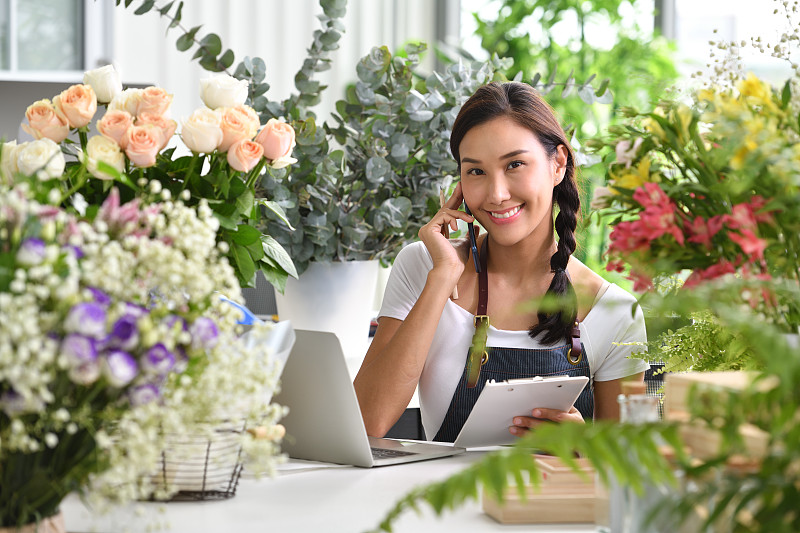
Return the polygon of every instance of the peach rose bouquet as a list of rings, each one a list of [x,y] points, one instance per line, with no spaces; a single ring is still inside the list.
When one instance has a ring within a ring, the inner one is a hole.
[[[36,101],[27,108],[22,128],[35,139],[30,142],[4,144],[0,153],[0,184],[10,185],[27,180],[36,182],[37,199],[81,211],[104,203],[115,181],[124,200],[139,198],[144,203],[178,198],[192,206],[206,201],[220,222],[218,240],[221,250],[227,255],[243,286],[253,285],[256,271],[260,270],[281,291],[289,275],[297,276],[293,261],[275,238],[262,233],[262,217],[268,209],[271,215],[286,218],[279,205],[256,193],[268,166],[278,170],[294,163],[295,131],[291,125],[273,118],[262,126],[259,116],[246,102],[248,84],[229,76],[219,75],[201,82],[200,95],[204,105],[179,122],[169,115],[174,96],[161,87],[123,88],[119,76],[111,65],[85,73],[83,84],[73,85],[52,98]]]

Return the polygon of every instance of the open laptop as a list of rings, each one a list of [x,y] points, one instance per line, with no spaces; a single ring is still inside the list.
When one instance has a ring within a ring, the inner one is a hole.
[[[293,458],[367,467],[380,466],[444,457],[461,453],[465,449],[451,446],[368,437],[340,343],[335,334],[328,332],[296,330],[296,340],[282,373],[280,393],[273,398],[274,402],[289,407],[290,412],[281,422],[287,429],[282,448]]]

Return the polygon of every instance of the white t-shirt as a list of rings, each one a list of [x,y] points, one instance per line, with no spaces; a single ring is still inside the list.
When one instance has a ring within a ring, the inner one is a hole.
[[[629,356],[644,349],[640,343],[646,342],[645,324],[641,308],[637,306],[635,314],[631,313],[635,298],[617,285],[606,282],[600,290],[592,308],[580,325],[581,339],[590,368],[592,380],[609,381],[641,372],[650,367],[646,362]],[[419,396],[423,426],[428,437],[435,435],[442,423],[463,370],[474,331],[473,315],[448,299],[438,324],[419,383]],[[420,296],[434,263],[423,242],[416,242],[404,248],[396,257],[385,291],[379,316],[404,320]],[[527,331],[498,330],[490,325],[487,346],[532,349],[550,347],[530,338]]]

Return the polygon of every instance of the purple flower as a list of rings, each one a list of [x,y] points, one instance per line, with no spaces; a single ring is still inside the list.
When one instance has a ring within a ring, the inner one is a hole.
[[[111,385],[119,388],[123,387],[132,381],[138,375],[138,366],[134,358],[127,352],[120,350],[111,350],[105,354],[103,361],[103,373]]]
[[[167,328],[167,329],[172,330],[176,323],[180,323],[182,332],[187,330],[187,324],[185,320],[181,316],[172,314],[164,318],[163,321]]]
[[[43,262],[46,254],[46,246],[43,240],[36,238],[27,238],[22,243],[16,255],[17,262],[21,265],[26,266],[34,266]]]
[[[149,373],[161,374],[162,375],[170,371],[175,365],[175,355],[167,349],[163,344],[159,343],[151,347],[147,352],[142,360],[142,365],[145,371]]]
[[[63,340],[60,347],[60,351],[67,359],[71,367],[79,365],[88,362],[96,361],[97,357],[97,344],[95,339],[78,334],[73,333],[66,336]]]
[[[106,310],[101,304],[94,302],[83,302],[72,307],[68,313],[64,324],[65,330],[69,333],[76,333],[97,339],[103,338],[106,331]]]
[[[129,351],[133,349],[137,344],[139,339],[137,323],[137,317],[130,314],[126,314],[117,320],[114,324],[110,335],[107,340],[108,346],[118,348]]]
[[[190,333],[192,337],[192,347],[196,349],[211,349],[216,345],[218,338],[218,330],[213,320],[206,317],[200,317],[194,321],[190,329]]]
[[[73,254],[73,255],[76,259],[80,259],[84,257],[84,253],[80,247],[72,245],[66,245],[62,247],[66,251]]]
[[[91,293],[93,298],[95,302],[105,307],[109,306],[111,302],[110,297],[103,291],[97,288],[93,287],[87,287],[87,290]]]
[[[123,303],[123,313],[138,318],[143,316],[147,314],[148,312],[146,308],[142,306],[128,302]]]
[[[11,389],[0,395],[0,409],[10,417],[43,410],[45,404],[39,399],[33,399],[27,400],[13,389]]]
[[[132,405],[137,406],[153,402],[160,397],[160,390],[155,384],[145,384],[134,387],[129,393],[129,398]]]

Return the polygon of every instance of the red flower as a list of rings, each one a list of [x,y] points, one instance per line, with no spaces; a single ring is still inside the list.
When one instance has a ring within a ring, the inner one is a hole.
[[[690,288],[699,285],[701,282],[711,280],[727,274],[731,274],[736,272],[736,266],[724,259],[722,261],[705,269],[699,269],[694,271],[685,282],[683,286],[686,288]]]
[[[763,252],[767,245],[767,241],[763,239],[759,239],[753,232],[748,229],[739,229],[739,232],[730,232],[728,235],[731,240],[738,244],[742,251],[750,257],[750,262],[763,259]]]

